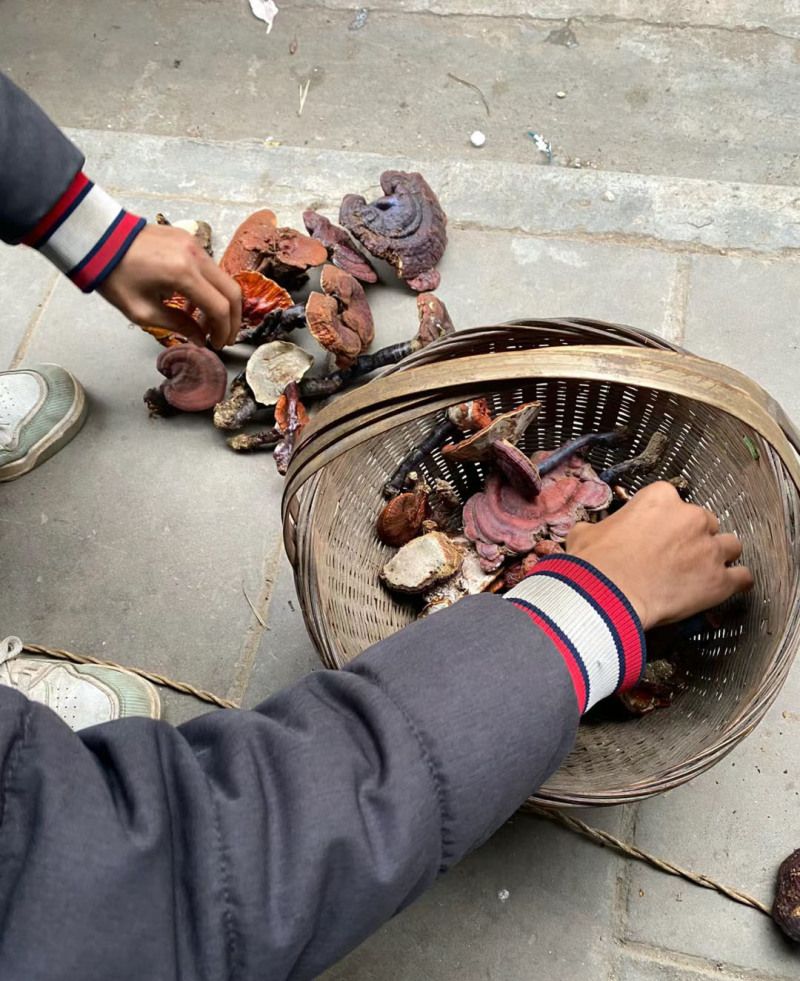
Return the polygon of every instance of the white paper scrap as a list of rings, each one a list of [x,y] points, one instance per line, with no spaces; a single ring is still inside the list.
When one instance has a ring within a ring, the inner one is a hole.
[[[274,0],[249,0],[250,5],[253,15],[267,24],[267,34],[269,34],[272,28],[274,19],[278,12],[278,8]]]

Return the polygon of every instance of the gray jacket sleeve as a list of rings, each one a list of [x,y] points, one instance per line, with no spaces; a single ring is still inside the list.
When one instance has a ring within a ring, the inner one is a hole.
[[[0,72],[0,240],[16,245],[50,210],[64,193],[85,162],[83,155],[33,101],[4,75]]]
[[[409,628],[367,651],[345,670],[316,672],[250,711],[219,711],[176,729],[156,721],[128,719],[73,734],[54,714],[0,686],[0,948],[2,976],[22,981],[141,981],[298,981],[315,977],[433,883],[438,875],[487,838],[556,767],[572,745],[579,715],[573,684],[558,648],[522,611],[497,596],[472,597]]]

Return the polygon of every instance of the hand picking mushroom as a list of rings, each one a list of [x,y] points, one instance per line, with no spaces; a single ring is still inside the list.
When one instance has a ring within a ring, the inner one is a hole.
[[[171,222],[161,213],[156,214],[156,222],[161,225],[172,226],[186,231],[194,237],[199,245],[211,256],[213,256],[212,241],[212,230],[210,225],[204,220],[180,220],[175,222]]]
[[[264,209],[249,216],[237,229],[220,262],[220,267],[232,277],[241,272],[252,271],[259,272],[273,279],[296,279],[304,274],[308,268],[321,265],[327,260],[327,251],[321,243],[291,228],[277,226],[277,219],[273,212]]]
[[[335,393],[357,378],[370,373],[382,367],[396,363],[406,356],[427,346],[435,340],[453,333],[454,329],[444,304],[431,294],[425,294],[426,301],[421,294],[417,299],[418,313],[420,321],[417,335],[409,341],[391,345],[370,354],[363,354],[349,367],[324,376],[305,379],[301,386],[301,395],[306,398],[326,397]],[[431,316],[431,303],[435,299],[436,316]]]
[[[369,253],[385,260],[395,267],[399,276],[413,289],[421,291],[434,290],[440,285],[440,274],[435,268],[443,256],[447,244],[446,217],[434,193],[419,173],[407,173],[400,171],[386,171],[381,176],[380,181],[384,196],[370,204],[360,195],[347,195],[342,201],[339,218],[340,223],[349,230]]]
[[[325,217],[312,210],[308,210],[303,213],[304,224],[309,234],[326,248],[330,262],[362,282],[369,283],[377,282],[378,277],[374,268],[367,258],[359,251],[348,233],[331,222]]]
[[[214,423],[216,427],[225,430],[238,429],[262,407],[271,408],[277,404],[290,382],[298,382],[313,364],[313,357],[298,346],[285,341],[272,341],[257,348],[249,358],[243,379],[239,375],[232,384],[230,397],[215,406]]]
[[[164,415],[177,411],[194,412],[212,408],[224,395],[227,384],[227,375],[223,363],[214,351],[191,344],[183,344],[163,350],[157,359],[157,369],[165,378],[160,387],[148,390],[143,399],[152,413]]]

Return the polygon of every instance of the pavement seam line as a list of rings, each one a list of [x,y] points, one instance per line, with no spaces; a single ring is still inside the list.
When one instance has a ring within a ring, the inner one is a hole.
[[[686,322],[691,283],[691,260],[688,254],[680,254],[677,258],[671,281],[666,305],[664,323],[664,335],[666,339],[680,345],[684,343],[686,331]]]
[[[42,299],[31,316],[22,338],[13,356],[9,367],[13,369],[17,367],[25,357],[44,314],[54,294],[61,277],[59,271],[53,270],[53,277],[48,286],[44,289]]]
[[[611,14],[593,16],[584,14],[568,15],[564,17],[547,17],[523,13],[506,13],[478,12],[434,9],[412,9],[398,10],[390,6],[370,6],[372,15],[409,16],[426,16],[444,19],[484,19],[540,23],[547,26],[579,24],[583,26],[604,25],[639,26],[662,30],[685,30],[708,31],[771,37],[788,40],[797,43],[800,38],[790,34],[785,34],[766,25],[749,26],[745,24],[726,25],[722,24],[706,24],[687,21],[668,22],[664,21],[652,21],[645,18],[627,17]],[[354,2],[351,7],[322,3],[322,10],[349,15],[361,8],[362,4]],[[309,10],[320,9],[318,4],[301,3],[295,3],[295,8]]]
[[[251,613],[251,621],[246,631],[234,669],[233,679],[226,693],[226,698],[241,705],[248,687],[257,652],[264,634],[269,630],[268,620],[269,608],[283,550],[283,541],[280,535],[277,544],[271,550],[267,550],[262,565],[263,585],[255,604],[257,611],[268,626],[262,627],[255,613]]]
[[[726,963],[718,959],[711,959],[689,954],[641,941],[621,940],[624,952],[641,962],[654,963],[687,971],[701,972],[715,978],[721,978],[725,981],[797,981],[786,974],[762,973],[756,970]]]
[[[612,936],[614,941],[609,962],[608,981],[612,981],[620,975],[622,964],[621,948],[628,925],[628,904],[633,874],[633,863],[626,856],[619,854],[618,858],[611,921]],[[641,804],[637,802],[622,805],[622,813],[618,835],[625,840],[634,841],[638,811]]]

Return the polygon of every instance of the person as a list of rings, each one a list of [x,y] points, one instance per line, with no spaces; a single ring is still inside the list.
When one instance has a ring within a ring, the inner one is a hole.
[[[364,652],[343,670],[314,672],[250,711],[220,711],[174,728],[153,718],[129,717],[73,732],[56,714],[11,687],[0,685],[0,975],[16,981],[140,981],[278,981],[312,979],[414,899],[471,850],[481,845],[556,768],[569,752],[582,714],[598,700],[637,681],[646,657],[643,630],[705,610],[752,585],[736,536],[722,533],[712,513],[681,500],[672,486],[657,482],[598,525],[579,524],[567,538],[565,555],[543,559],[526,579],[504,596],[476,595],[411,626]],[[3,232],[23,241],[44,183],[38,160],[79,160],[46,119],[6,82],[0,106],[0,156],[5,171],[11,132],[30,158],[11,153],[15,166],[35,169],[34,185],[0,173]],[[237,304],[196,253],[188,252],[200,271],[174,267],[182,280],[166,278],[141,228],[125,256],[106,277],[105,296],[131,314],[151,316],[162,292],[201,279],[220,294],[216,344],[232,337]]]

